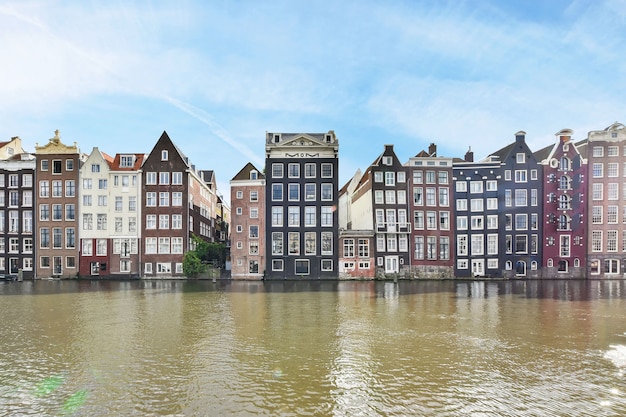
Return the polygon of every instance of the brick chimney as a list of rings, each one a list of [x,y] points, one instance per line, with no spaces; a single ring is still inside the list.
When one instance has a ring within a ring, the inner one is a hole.
[[[468,150],[465,155],[464,160],[467,162],[474,162],[474,154],[471,150],[471,147],[469,147]]]
[[[435,143],[431,143],[429,146],[428,150],[429,156],[434,157],[438,156],[437,155],[437,146]]]
[[[571,139],[572,134],[573,136],[573,130],[569,129],[563,129],[555,134],[558,136],[561,144],[563,144],[568,143]]]

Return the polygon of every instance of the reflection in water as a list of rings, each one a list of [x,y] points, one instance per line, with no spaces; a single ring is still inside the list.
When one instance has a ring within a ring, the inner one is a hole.
[[[41,281],[0,284],[0,409],[3,415],[102,415],[246,415],[269,416],[330,415],[337,416],[422,415],[445,416],[486,415],[626,415],[623,378],[626,367],[626,296],[623,281],[381,282],[258,282],[152,281],[121,282],[99,281]]]

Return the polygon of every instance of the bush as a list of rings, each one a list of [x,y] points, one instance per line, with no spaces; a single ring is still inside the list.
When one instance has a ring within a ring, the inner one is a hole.
[[[198,256],[195,251],[191,251],[184,254],[183,261],[183,271],[186,276],[190,278],[194,278],[205,271],[206,267]]]

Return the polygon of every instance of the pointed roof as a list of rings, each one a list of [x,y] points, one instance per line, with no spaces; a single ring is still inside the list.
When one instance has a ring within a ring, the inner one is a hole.
[[[146,155],[142,153],[117,153],[113,159],[112,163],[110,164],[111,170],[120,171],[136,171],[140,169],[143,163],[143,161]],[[121,164],[121,156],[133,156],[133,165],[130,167],[126,166],[122,167]]]
[[[250,162],[248,162],[232,179],[231,181],[239,181],[250,180],[250,172],[255,171],[259,172],[258,173],[258,179],[264,179],[265,175],[260,171]]]

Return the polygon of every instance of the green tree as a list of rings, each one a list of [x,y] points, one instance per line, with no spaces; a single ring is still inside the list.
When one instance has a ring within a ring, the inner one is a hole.
[[[202,261],[195,251],[189,251],[184,254],[183,261],[183,271],[186,276],[190,278],[194,278],[206,271],[206,265],[202,263]]]

